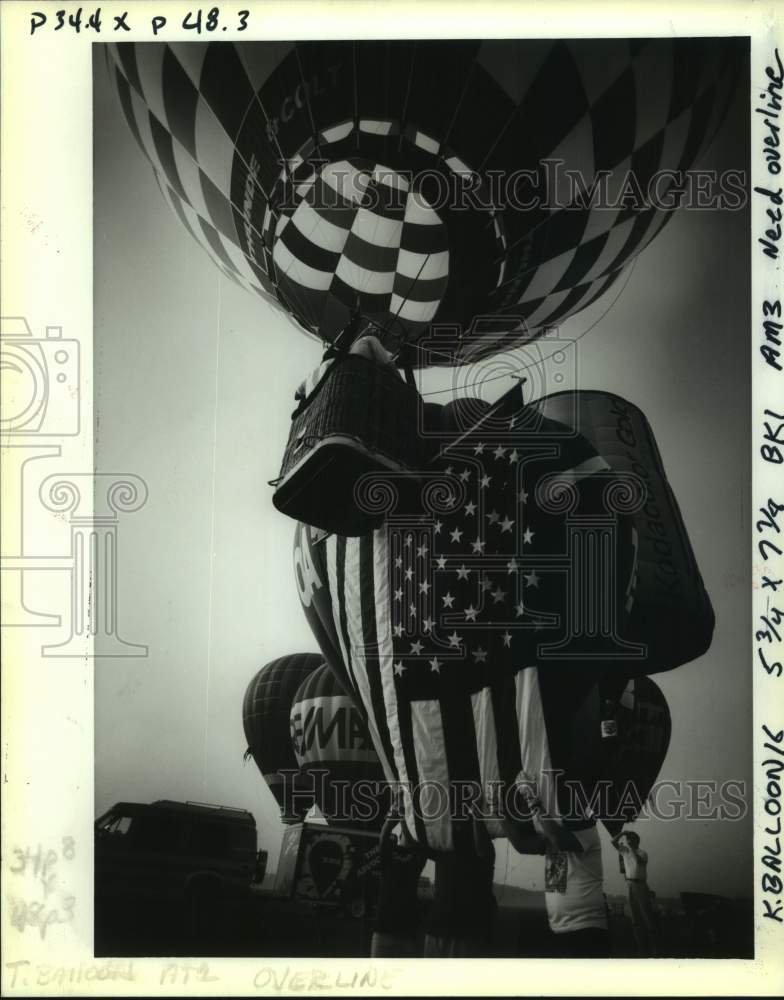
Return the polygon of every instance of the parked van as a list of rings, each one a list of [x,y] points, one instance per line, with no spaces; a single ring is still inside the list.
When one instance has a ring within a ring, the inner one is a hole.
[[[109,905],[131,901],[179,904],[186,903],[192,911],[248,892],[257,862],[257,840],[255,819],[251,813],[242,809],[191,802],[161,800],[148,804],[119,802],[95,822],[95,884],[96,904]]]

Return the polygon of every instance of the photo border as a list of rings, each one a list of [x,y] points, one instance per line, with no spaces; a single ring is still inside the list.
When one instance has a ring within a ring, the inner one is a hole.
[[[88,641],[78,656],[67,659],[43,655],[39,628],[3,630],[3,993],[9,996],[76,995],[288,995],[312,992],[313,970],[325,975],[316,992],[327,994],[453,995],[564,994],[776,995],[784,988],[784,925],[764,916],[763,900],[784,904],[784,889],[765,891],[763,857],[778,833],[765,805],[772,795],[764,762],[784,753],[784,679],[762,669],[758,623],[774,602],[759,580],[784,578],[784,557],[772,553],[763,562],[753,513],[751,551],[755,572],[750,596],[753,620],[748,663],[754,689],[755,960],[626,960],[560,962],[536,959],[409,960],[331,959],[94,959],[92,954],[93,724],[93,662]],[[78,483],[93,473],[92,214],[92,44],[117,40],[108,29],[115,15],[127,11],[132,30],[122,40],[189,40],[194,34],[174,27],[197,3],[129,1],[82,5],[84,17],[100,5],[105,29],[100,33],[43,27],[30,35],[30,16],[38,10],[54,20],[57,10],[75,11],[78,4],[39,2],[2,3],[2,316],[25,318],[34,339],[56,339],[53,324],[79,345],[79,433],[55,432],[41,446],[60,449],[63,479]],[[752,103],[765,86],[775,49],[784,54],[780,15],[772,3],[672,3],[661,5],[606,3],[489,3],[255,2],[218,4],[223,12],[250,10],[246,32],[226,31],[222,41],[332,37],[546,37],[683,35],[748,35],[751,39]],[[784,413],[784,377],[763,359],[762,302],[781,300],[781,264],[765,256],[758,241],[770,223],[765,195],[751,195],[752,292],[749,330],[752,359],[752,512],[773,498],[784,504],[781,467],[764,456],[766,422],[782,423],[764,412]],[[34,925],[21,934],[12,924],[7,901],[14,847],[55,853],[61,903],[70,894],[76,900],[75,919],[49,926],[44,937]],[[50,493],[63,516],[36,535],[36,547],[56,560],[69,543],[68,515],[94,521],[103,511],[99,494],[77,489],[78,510],[61,488]],[[751,188],[781,186],[765,167],[765,121],[751,110]],[[26,500],[11,491],[4,475],[4,518],[23,517]],[[54,580],[29,597],[30,606],[48,607],[59,592]],[[72,395],[62,394],[62,427],[72,427]],[[768,663],[783,659],[781,640],[764,646]],[[168,25],[154,38],[150,21],[164,15]],[[3,438],[3,466],[7,472],[11,445]],[[136,500],[143,502],[143,483],[134,484]],[[361,977],[376,969],[370,986]],[[132,514],[132,509],[118,509],[117,518]],[[134,636],[118,638],[131,647]]]

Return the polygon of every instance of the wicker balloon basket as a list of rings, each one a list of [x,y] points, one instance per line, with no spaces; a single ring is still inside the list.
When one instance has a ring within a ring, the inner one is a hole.
[[[369,476],[376,482],[378,477],[415,476],[426,460],[424,439],[419,432],[420,398],[415,388],[404,381],[394,367],[377,363],[359,355],[349,355],[335,361],[292,417],[292,424],[278,480],[274,481],[273,503],[282,513],[316,528],[346,536],[361,536],[379,525],[385,513],[372,501]]]

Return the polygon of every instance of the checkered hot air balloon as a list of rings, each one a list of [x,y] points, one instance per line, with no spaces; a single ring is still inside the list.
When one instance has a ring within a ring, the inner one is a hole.
[[[722,122],[741,49],[733,39],[613,39],[601,40],[194,43],[131,43],[106,46],[108,61],[127,121],[155,171],[160,188],[183,223],[224,273],[288,313],[303,330],[332,342],[356,312],[377,325],[389,347],[423,340],[435,324],[454,328],[434,352],[419,351],[414,365],[459,364],[513,348],[596,301],[671,218],[680,173],[690,168]],[[475,326],[477,316],[496,318],[490,323]]]

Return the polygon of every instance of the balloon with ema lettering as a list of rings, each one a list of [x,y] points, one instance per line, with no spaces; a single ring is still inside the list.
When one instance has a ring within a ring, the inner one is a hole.
[[[353,698],[343,689],[334,672],[327,664],[323,664],[303,681],[294,698],[290,718],[292,746],[300,768],[297,787],[312,792],[314,802],[330,824],[372,830],[379,830],[389,810],[390,799],[385,777],[362,711]]]

